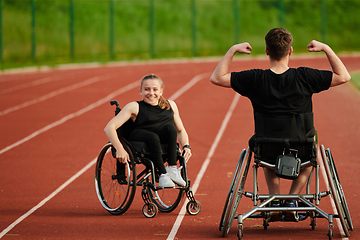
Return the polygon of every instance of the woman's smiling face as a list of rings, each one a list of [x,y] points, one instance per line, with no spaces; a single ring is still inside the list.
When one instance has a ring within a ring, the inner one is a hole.
[[[142,86],[140,90],[140,94],[145,102],[149,104],[154,106],[158,105],[159,100],[162,95],[163,91],[159,80],[157,79],[147,79],[143,81]]]

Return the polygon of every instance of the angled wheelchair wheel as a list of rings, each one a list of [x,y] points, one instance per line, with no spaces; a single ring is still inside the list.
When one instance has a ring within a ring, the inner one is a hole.
[[[136,171],[134,157],[126,144],[123,144],[126,151],[130,154],[131,163],[121,164],[115,157],[115,149],[110,142],[102,148],[99,154],[96,165],[95,178],[96,193],[100,202],[105,209],[112,214],[117,215],[124,214],[130,206],[134,197],[136,189]]]
[[[219,229],[221,231],[222,231],[224,224],[224,220],[225,214],[229,204],[230,197],[232,196],[233,190],[234,184],[235,186],[236,179],[238,175],[239,170],[242,162],[241,159],[243,159],[246,151],[244,149],[241,154],[238,162],[234,173],[233,176],[230,186],[228,194],[226,198],[225,205],[223,209],[222,215],[220,220]]]
[[[328,177],[329,183],[331,190],[333,199],[335,203],[344,233],[348,238],[350,235],[349,230],[353,230],[353,226],[350,214],[342,187],[339,178],[332,155],[330,149],[325,150],[323,144],[321,147],[321,151],[324,164]]]
[[[149,176],[146,181],[147,181],[149,195],[152,201],[158,208],[161,212],[165,212],[168,213],[174,210],[179,204],[184,194],[184,187],[167,188],[159,189],[154,190],[154,189],[149,186],[151,185],[156,186],[157,182],[153,182],[153,180],[151,176]],[[185,171],[183,168],[182,175],[184,177],[183,171]],[[178,168],[180,165],[180,163],[178,163]],[[180,162],[182,161],[177,161]],[[183,165],[182,163],[181,166]]]
[[[238,206],[243,194],[244,187],[247,176],[251,158],[251,151],[248,147],[246,154],[244,149],[240,156],[239,160],[240,164],[240,168],[236,175],[235,179],[228,195],[228,201],[226,202],[223,214],[224,216],[221,223],[222,227],[222,233],[223,237],[227,236],[231,227],[233,221],[235,217]]]

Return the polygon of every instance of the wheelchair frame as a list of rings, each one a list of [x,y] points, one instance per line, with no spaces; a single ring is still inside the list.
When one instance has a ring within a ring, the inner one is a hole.
[[[227,236],[231,227],[234,218],[238,220],[237,233],[238,239],[242,239],[244,230],[243,225],[244,220],[248,218],[262,218],[265,231],[269,225],[270,212],[275,211],[301,211],[300,215],[302,221],[310,217],[310,225],[314,231],[316,224],[316,218],[324,218],[328,220],[328,238],[332,239],[334,230],[333,219],[339,217],[342,228],[346,236],[350,236],[349,230],[353,230],[353,226],[346,201],[336,169],[335,164],[330,149],[325,150],[324,146],[321,145],[321,158],[326,170],[327,179],[330,187],[327,191],[320,192],[319,187],[319,165],[317,161],[313,162],[308,162],[302,163],[302,167],[313,165],[312,171],[307,181],[306,188],[306,194],[293,195],[287,194],[272,195],[266,194],[258,194],[257,189],[258,185],[257,180],[257,171],[259,167],[268,167],[274,170],[275,166],[258,160],[254,155],[255,162],[253,166],[253,192],[244,191],[244,187],[250,164],[252,157],[252,152],[249,148],[243,150],[241,154],[234,173],[221,218],[219,228],[222,232],[223,238]],[[328,196],[331,195],[335,203],[337,209],[337,213],[326,213],[318,207],[321,198]],[[269,203],[275,199],[283,200],[286,199],[295,199],[300,200],[299,207],[269,207]],[[244,214],[236,214],[236,212],[242,196],[252,199],[254,208]],[[312,176],[315,170],[315,193],[310,195],[310,185]]]
[[[157,176],[155,168],[153,163],[150,159],[149,153],[142,151],[135,150],[134,144],[137,142],[130,142],[121,136],[119,139],[130,157],[130,161],[123,165],[116,159],[116,151],[111,143],[107,143],[101,150],[97,159],[95,173],[95,187],[98,198],[103,207],[110,213],[114,215],[120,215],[126,212],[131,205],[135,195],[137,185],[143,187],[141,194],[143,200],[145,204],[142,209],[144,216],[151,218],[156,216],[159,210],[162,212],[171,212],[178,206],[185,192],[189,201],[186,206],[187,212],[191,215],[195,215],[199,213],[201,209],[201,205],[199,201],[195,200],[187,175],[186,163],[185,159],[181,154],[180,148],[178,146],[178,164],[181,168],[181,174],[186,183],[185,187],[181,186],[177,186],[170,188],[161,188],[156,186]],[[120,111],[119,105],[117,101],[110,101],[111,105],[116,105],[115,115]],[[139,168],[142,168],[138,176],[136,173]],[[125,167],[124,173],[119,169]]]

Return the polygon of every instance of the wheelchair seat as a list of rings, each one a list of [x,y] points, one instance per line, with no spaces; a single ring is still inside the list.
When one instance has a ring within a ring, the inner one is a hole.
[[[302,161],[302,162],[316,159],[316,152],[315,137],[316,133],[313,122],[313,113],[311,113],[276,115],[276,116],[266,114],[254,113],[255,127],[255,135],[250,138],[249,143],[249,147],[254,153],[256,159],[272,164],[275,164],[276,158],[284,152],[284,149],[287,153],[291,149],[297,150],[297,155]]]
[[[277,157],[285,152],[289,152],[289,150],[297,150],[297,157],[300,158],[302,164],[306,162],[315,162],[317,153],[316,142],[315,137],[307,138],[305,142],[297,138],[277,138],[257,137],[254,135],[249,141],[249,146],[254,154],[255,162],[263,162],[267,163],[271,165],[275,165],[276,159]]]
[[[132,146],[134,151],[138,154],[144,157],[150,156],[150,152],[145,142],[135,141],[128,141],[131,145]],[[161,147],[162,155],[166,156],[168,153],[168,145],[166,144],[161,144]]]

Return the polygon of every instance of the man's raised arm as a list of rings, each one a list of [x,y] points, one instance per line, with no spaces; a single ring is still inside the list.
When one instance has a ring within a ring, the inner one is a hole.
[[[332,80],[331,87],[339,85],[348,82],[351,78],[351,77],[345,66],[340,59],[331,48],[327,45],[323,43],[319,42],[315,40],[312,40],[307,47],[309,52],[317,52],[324,51],[328,59],[333,71],[333,75]]]
[[[213,84],[225,87],[231,87],[230,79],[231,75],[228,71],[235,53],[240,52],[238,53],[243,53],[250,54],[252,49],[249,43],[245,42],[245,43],[238,44],[231,47],[224,56],[218,64],[211,76],[210,80]]]

